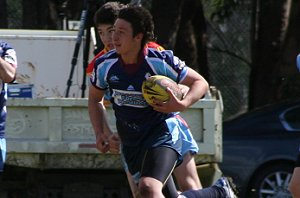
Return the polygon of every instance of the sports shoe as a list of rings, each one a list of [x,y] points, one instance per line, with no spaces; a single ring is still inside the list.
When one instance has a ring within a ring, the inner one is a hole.
[[[225,198],[237,198],[236,194],[235,193],[236,189],[235,191],[235,186],[232,182],[232,179],[230,178],[224,177],[220,177],[222,178],[218,179],[214,185],[215,186],[222,188],[225,190],[226,196]]]

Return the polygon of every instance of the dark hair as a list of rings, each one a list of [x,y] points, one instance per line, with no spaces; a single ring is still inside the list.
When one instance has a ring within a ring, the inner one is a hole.
[[[130,23],[132,27],[133,31],[133,36],[135,36],[139,33],[143,33],[143,38],[141,43],[142,47],[148,42],[154,40],[154,24],[151,13],[145,8],[137,5],[129,4],[128,6],[123,8],[120,10],[118,18],[123,19]]]
[[[108,2],[104,4],[95,12],[94,17],[94,21],[95,25],[102,24],[114,24],[115,20],[116,20],[119,13],[120,9],[124,7],[124,5],[118,2]]]

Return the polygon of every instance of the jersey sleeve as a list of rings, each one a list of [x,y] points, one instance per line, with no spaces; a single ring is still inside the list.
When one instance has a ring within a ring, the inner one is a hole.
[[[173,51],[169,50],[158,51],[149,49],[149,55],[147,58],[147,60],[150,66],[154,72],[155,74],[167,76],[176,82],[179,83],[183,81],[187,74],[187,70],[188,66],[186,65],[184,61],[181,60],[177,57],[173,55]]]
[[[6,42],[0,41],[0,55],[3,59],[9,63],[14,67],[16,68],[17,66],[17,60],[16,51],[8,44]]]
[[[102,71],[101,71],[103,67],[104,61],[103,59],[98,59],[96,60],[95,61],[95,66],[90,76],[90,83],[95,87],[98,89],[105,90],[107,88],[107,84],[105,80],[103,78]]]
[[[95,87],[99,89],[104,90],[108,88],[107,76],[112,66],[117,62],[118,58],[117,58],[113,56],[112,57],[110,53],[106,53],[98,58],[95,62],[95,65],[91,76],[90,77],[90,83]]]

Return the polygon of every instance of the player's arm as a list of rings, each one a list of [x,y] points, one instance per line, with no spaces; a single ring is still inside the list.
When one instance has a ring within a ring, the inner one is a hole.
[[[196,102],[205,95],[209,88],[207,81],[198,73],[194,70],[190,68],[188,68],[187,75],[184,80],[180,83],[187,86],[188,88],[187,90],[185,87],[185,92],[186,92],[183,99],[179,100],[172,92],[168,87],[167,91],[170,96],[169,100],[167,102],[163,102],[158,100],[155,100],[155,104],[151,106],[153,106],[154,110],[165,113],[175,112],[179,111],[183,111],[190,106]]]
[[[200,99],[205,96],[205,95],[209,89],[209,87],[208,83],[199,73],[194,70],[190,68],[188,68],[187,74],[186,78],[180,83],[189,87],[189,88],[183,99],[179,102],[184,106],[184,109],[187,108],[196,102]]]
[[[179,87],[183,95],[183,99],[187,93],[189,89],[189,87],[185,85],[181,84],[178,84]]]
[[[109,150],[109,146],[108,141],[109,143],[109,138],[112,134],[112,132],[109,126],[106,115],[106,111],[104,106],[103,104],[104,92],[106,91],[95,88],[93,85],[90,85],[89,89],[88,108],[90,120],[92,124],[95,133],[97,149],[104,153],[108,151]]]

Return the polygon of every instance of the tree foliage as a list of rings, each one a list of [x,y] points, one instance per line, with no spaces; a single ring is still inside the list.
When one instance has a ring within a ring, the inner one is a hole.
[[[206,14],[211,18],[211,20],[222,23],[225,19],[227,19],[231,16],[238,4],[238,1],[236,0],[210,0],[212,1],[208,1],[209,7],[211,8],[211,12]]]

